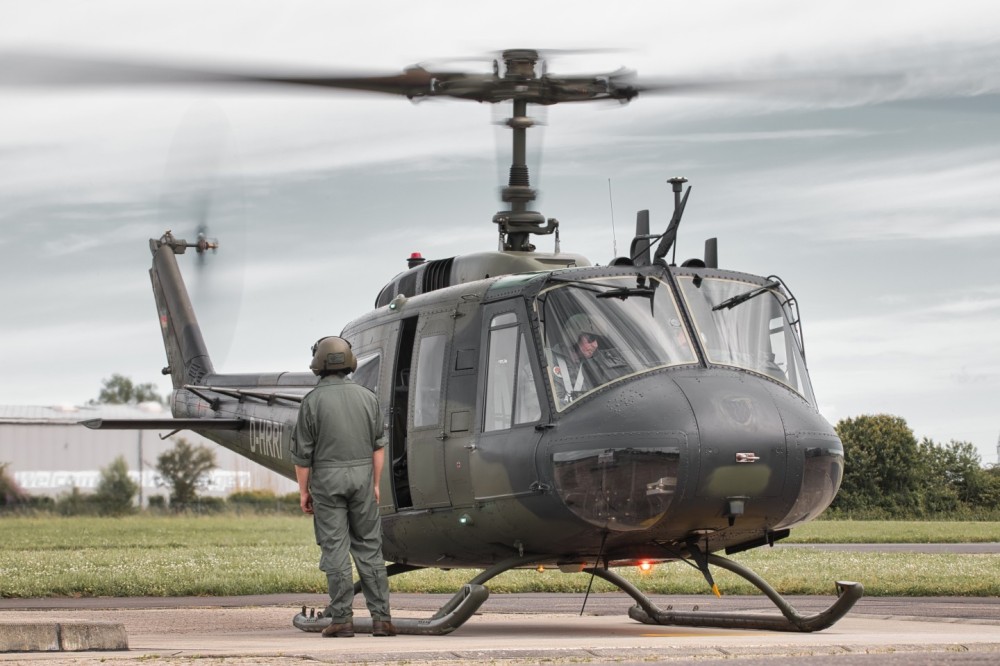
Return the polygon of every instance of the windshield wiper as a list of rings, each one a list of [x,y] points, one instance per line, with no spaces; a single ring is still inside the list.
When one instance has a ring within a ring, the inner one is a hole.
[[[618,287],[597,294],[596,298],[618,298],[624,301],[631,296],[638,296],[648,298],[652,298],[655,293],[655,287]]]
[[[756,297],[779,286],[778,282],[770,282],[764,286],[739,294],[724,301],[712,307],[712,311],[717,311],[723,309],[730,309]]]
[[[627,298],[628,295],[651,295],[653,291],[649,288],[637,288],[621,287],[604,283],[589,281],[551,277],[550,281],[557,281],[566,284],[571,284],[596,293],[598,298],[606,298],[610,297]],[[647,294],[643,292],[650,292]]]
[[[617,289],[613,286],[589,281],[562,278],[555,276],[550,277],[550,281],[554,282],[558,282],[575,285],[592,292],[603,293],[598,287],[604,287],[610,289]]]
[[[624,300],[632,296],[638,296],[653,299],[659,281],[651,280],[653,286],[646,286],[645,281],[641,276],[636,287],[624,287],[598,282],[552,277],[550,281],[556,281],[577,286],[581,288],[595,293],[597,298],[616,298]]]

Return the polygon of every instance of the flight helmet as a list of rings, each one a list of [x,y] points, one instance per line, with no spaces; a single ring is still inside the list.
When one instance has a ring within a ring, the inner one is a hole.
[[[312,347],[313,358],[310,367],[314,374],[319,375],[329,371],[348,370],[352,372],[357,369],[357,361],[349,342],[338,336],[329,336],[320,339]]]

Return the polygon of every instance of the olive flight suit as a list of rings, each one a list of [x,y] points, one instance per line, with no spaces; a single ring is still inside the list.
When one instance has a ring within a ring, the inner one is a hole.
[[[381,545],[381,523],[373,485],[373,452],[386,444],[378,400],[370,390],[338,375],[329,375],[320,379],[315,389],[303,399],[291,442],[291,458],[295,465],[310,468],[309,490],[313,499],[314,525],[317,543],[321,548],[320,569],[326,573],[331,601],[328,611],[335,624],[352,620],[353,581],[350,554],[359,573],[367,606],[373,620],[390,621],[388,580]]]
[[[603,347],[596,350],[591,358],[586,358],[575,352],[569,352],[558,346],[552,349],[551,373],[557,402],[564,406],[591,390],[620,377],[627,372],[627,365],[616,350]]]

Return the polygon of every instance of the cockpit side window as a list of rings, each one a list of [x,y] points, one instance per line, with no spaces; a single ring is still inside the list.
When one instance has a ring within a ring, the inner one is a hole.
[[[540,418],[541,410],[526,340],[518,325],[516,316],[512,313],[502,313],[492,319],[489,333],[487,370],[483,428],[484,432],[499,430],[522,424],[535,422]]]

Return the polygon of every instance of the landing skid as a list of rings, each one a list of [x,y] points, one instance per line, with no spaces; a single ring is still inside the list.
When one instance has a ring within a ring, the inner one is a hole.
[[[863,595],[863,584],[841,581],[836,582],[838,598],[828,609],[814,615],[804,616],[795,609],[767,583],[750,569],[724,557],[708,553],[707,558],[708,564],[726,569],[742,577],[759,589],[778,607],[783,616],[720,612],[693,612],[662,610],[632,584],[613,571],[602,568],[592,568],[587,571],[617,586],[634,598],[638,604],[630,608],[628,614],[632,619],[647,624],[801,632],[815,632],[828,628],[841,619]]]
[[[782,616],[721,612],[693,612],[662,610],[636,587],[614,571],[604,568],[589,568],[584,570],[617,586],[636,600],[637,604],[628,610],[629,617],[646,624],[782,631],[813,632],[828,628],[841,619],[863,595],[863,585],[853,582],[837,582],[838,599],[826,610],[810,616],[803,616],[757,574],[742,565],[719,555],[707,554],[707,563],[730,571],[744,578],[763,592],[781,610]],[[416,635],[447,635],[469,620],[490,595],[484,583],[508,570],[546,560],[552,556],[527,555],[509,558],[483,571],[466,584],[429,619],[392,618],[399,634]],[[305,632],[320,632],[332,622],[330,617],[315,609],[310,612],[305,607],[293,618],[292,625]],[[371,617],[354,617],[354,631],[361,633],[372,633]],[[394,564],[387,567],[387,574],[391,576],[421,568],[408,565]],[[355,595],[361,590],[359,581],[355,586]]]
[[[490,592],[484,583],[507,570],[546,559],[550,556],[528,555],[509,558],[485,570],[463,585],[461,589],[429,619],[405,618],[393,617],[392,621],[399,634],[418,635],[447,635],[465,623],[488,598]],[[308,632],[320,632],[333,621],[323,611],[307,613],[307,609],[303,607],[302,611],[293,617],[292,625],[299,629]],[[372,621],[370,617],[356,616],[353,621],[355,633],[372,633]],[[387,567],[387,574],[391,576],[421,568],[409,565],[393,564]],[[360,590],[360,581],[353,588],[356,595]]]

